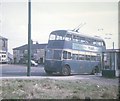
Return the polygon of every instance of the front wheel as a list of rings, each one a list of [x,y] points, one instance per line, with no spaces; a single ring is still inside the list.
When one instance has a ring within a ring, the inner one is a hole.
[[[66,76],[70,75],[71,71],[70,73],[70,67],[67,65],[65,65],[62,69],[62,73],[61,74],[65,76]]]

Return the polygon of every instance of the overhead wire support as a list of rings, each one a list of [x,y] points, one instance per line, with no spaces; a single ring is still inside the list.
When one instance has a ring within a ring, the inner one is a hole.
[[[87,23],[82,23],[77,27],[72,30],[73,31],[78,32],[79,31],[81,27],[82,27]]]

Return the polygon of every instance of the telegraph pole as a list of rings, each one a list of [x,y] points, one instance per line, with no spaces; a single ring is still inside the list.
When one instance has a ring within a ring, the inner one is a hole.
[[[29,0],[28,3],[28,63],[27,72],[27,76],[30,76],[31,74],[31,0]]]

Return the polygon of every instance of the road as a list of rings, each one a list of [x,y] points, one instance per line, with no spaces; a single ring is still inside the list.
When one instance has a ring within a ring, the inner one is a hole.
[[[14,65],[8,64],[3,64],[1,65],[0,66],[0,72],[1,70],[0,76],[2,79],[5,78],[14,79],[12,78],[22,79],[20,78],[25,79],[39,79],[44,78],[59,79],[63,79],[67,80],[76,79],[89,79],[88,75],[84,76],[86,75],[77,75],[65,76],[61,76],[57,74],[51,75],[51,76],[46,74],[44,70],[44,66],[41,65],[37,67],[31,67],[31,76],[29,77],[27,77],[27,66],[21,65],[16,65],[12,64]]]
[[[0,67],[1,73],[0,72],[1,75],[0,76],[5,77],[7,77],[10,76],[8,77],[13,76],[26,76],[27,74],[27,66],[21,65],[15,65],[7,64],[3,64],[1,65],[0,63]],[[37,67],[31,67],[31,76],[43,76],[47,74],[44,72],[44,67],[43,66],[39,66]]]
[[[27,66],[21,65],[16,65],[12,64],[14,65],[8,64],[3,64],[1,65],[0,66],[0,71],[1,69],[0,77],[10,77],[14,78],[12,77],[17,78],[22,78],[20,77],[26,78],[27,76]],[[36,79],[41,78],[49,78],[60,79],[64,79],[62,78],[66,79],[81,78],[82,80],[82,75],[77,75],[65,76],[61,76],[58,74],[51,75],[51,76],[46,74],[44,70],[44,66],[41,65],[37,67],[31,67],[31,77],[34,78],[38,78]],[[86,78],[87,80],[88,75]]]
[[[104,84],[111,85],[109,84],[114,85],[118,85],[118,80],[119,82],[118,78],[112,78],[114,79],[109,78],[105,78],[101,76],[97,75],[74,75],[66,76],[54,75],[50,76],[45,73],[44,68],[43,66],[33,67],[31,67],[31,76],[29,77],[27,77],[27,66],[19,65],[3,64],[2,66],[0,63],[0,79],[14,79],[12,78],[19,79],[37,79],[37,80],[39,79],[46,78],[60,80],[77,80],[88,81],[93,83]]]

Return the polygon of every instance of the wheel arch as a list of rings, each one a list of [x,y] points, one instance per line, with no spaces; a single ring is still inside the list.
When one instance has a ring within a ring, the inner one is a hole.
[[[69,64],[65,64],[61,67],[63,68],[61,69],[68,68],[69,74],[70,76],[71,74],[71,69]]]

